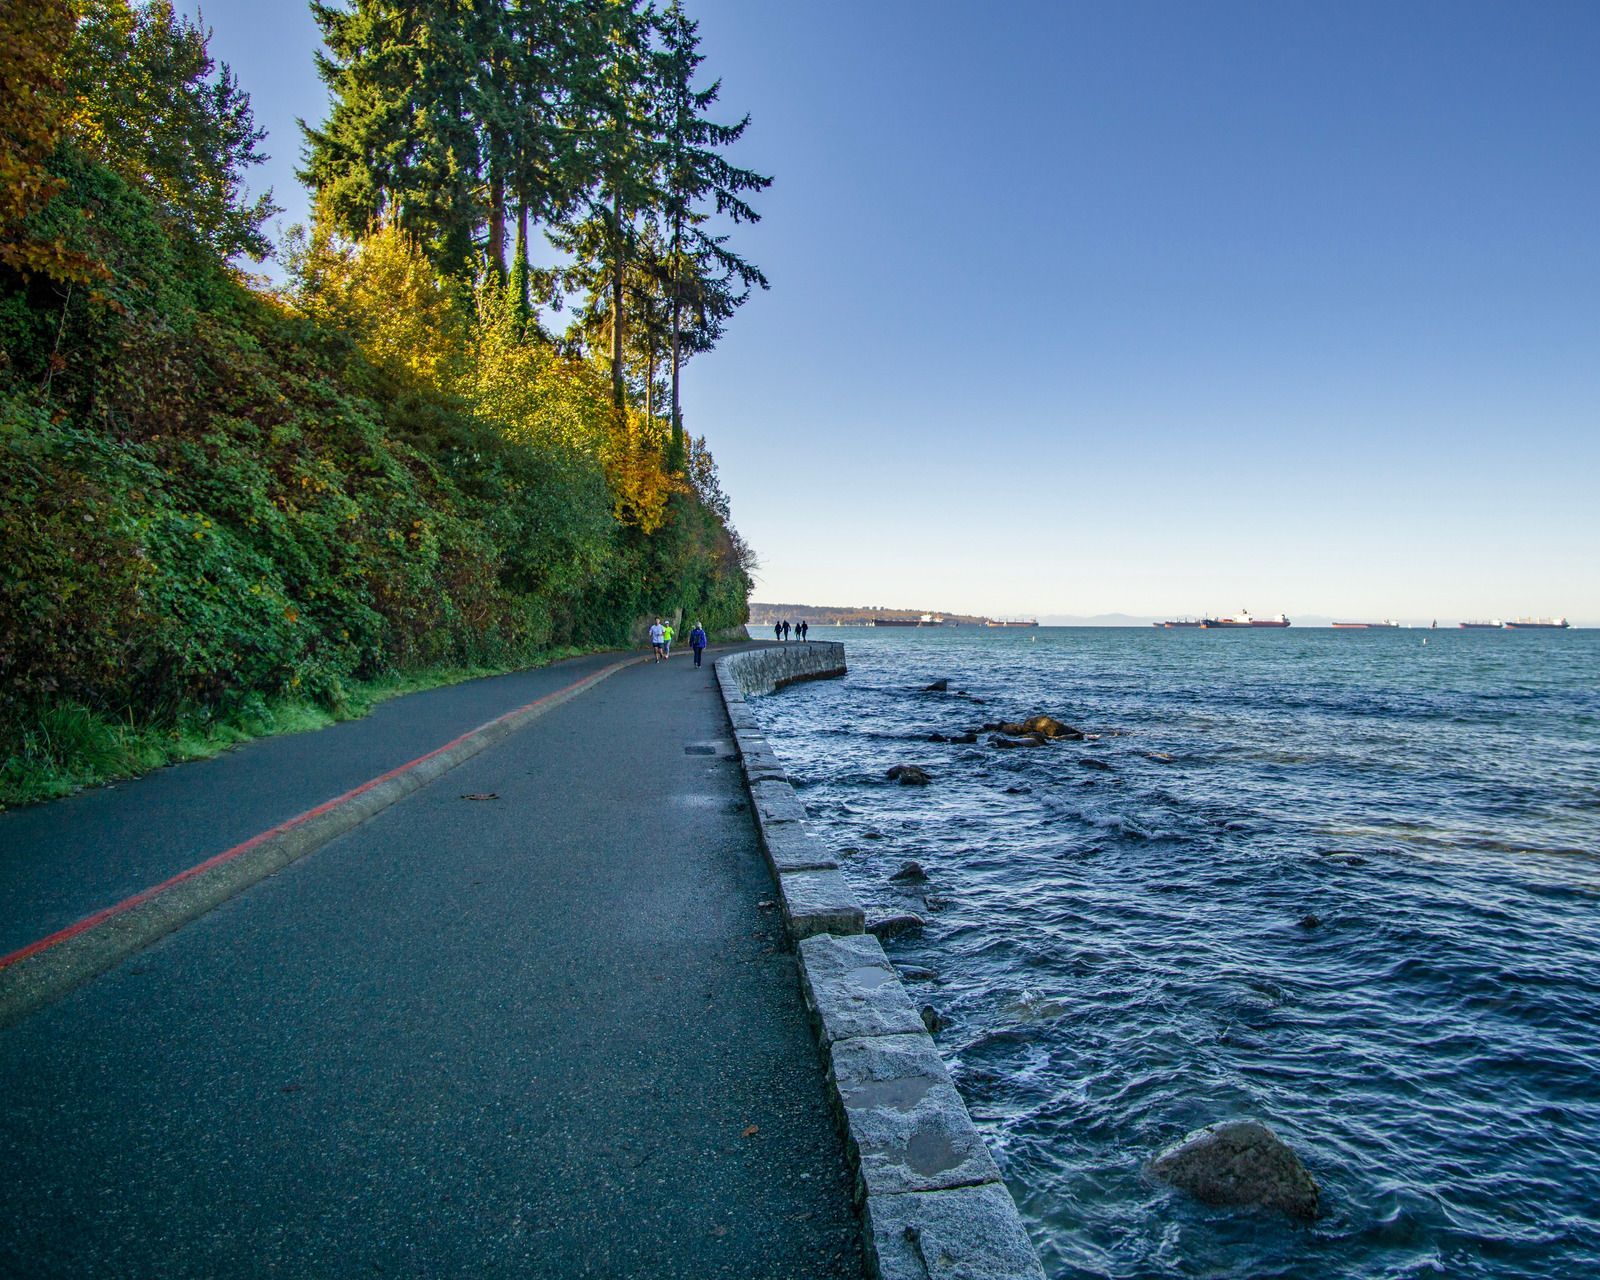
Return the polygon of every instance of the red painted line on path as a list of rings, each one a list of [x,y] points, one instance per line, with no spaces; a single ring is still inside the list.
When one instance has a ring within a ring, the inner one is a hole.
[[[109,919],[148,901],[170,888],[247,853],[267,841],[330,811],[383,783],[415,768],[486,729],[575,690],[633,659],[625,659],[503,714],[414,759],[261,833],[126,899],[0,958],[0,970],[53,947],[92,929]]]

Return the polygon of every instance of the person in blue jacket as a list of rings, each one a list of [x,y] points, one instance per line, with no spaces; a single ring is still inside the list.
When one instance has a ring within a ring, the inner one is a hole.
[[[699,668],[702,664],[702,654],[708,643],[707,636],[701,624],[697,621],[689,635],[689,642],[694,655],[694,665]]]

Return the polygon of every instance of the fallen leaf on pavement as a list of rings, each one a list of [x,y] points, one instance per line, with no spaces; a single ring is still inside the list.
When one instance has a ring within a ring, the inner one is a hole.
[[[479,801],[494,800],[499,798],[497,793],[468,793],[461,796],[462,799],[474,801]]]
[[[755,1124],[751,1124],[741,1131],[741,1137],[748,1138],[756,1135],[759,1131],[759,1126]]]
[[[775,908],[777,904],[774,900],[762,900],[757,903],[758,910],[766,910]]]

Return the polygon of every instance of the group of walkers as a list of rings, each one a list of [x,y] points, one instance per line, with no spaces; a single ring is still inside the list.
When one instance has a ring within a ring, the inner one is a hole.
[[[655,662],[668,661],[675,632],[670,622],[665,623],[658,616],[649,629],[649,636]],[[694,666],[701,667],[704,650],[708,645],[708,637],[701,623],[696,622],[689,635],[689,644],[694,656]]]
[[[649,636],[654,662],[669,660],[675,632],[671,623],[657,617],[649,628]],[[806,642],[809,624],[803,620],[793,624],[784,619],[774,624],[775,639],[786,643],[792,631],[798,640]],[[709,643],[707,635],[701,623],[696,622],[689,635],[688,641],[694,656],[694,665],[699,668],[702,664],[703,654]]]

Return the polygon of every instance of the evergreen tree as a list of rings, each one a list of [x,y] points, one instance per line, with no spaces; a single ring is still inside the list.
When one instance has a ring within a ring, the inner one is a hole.
[[[748,114],[732,126],[715,123],[705,115],[720,96],[720,80],[701,91],[694,88],[695,74],[705,58],[698,50],[698,25],[683,13],[679,0],[674,0],[660,22],[661,43],[653,64],[663,156],[661,215],[667,229],[671,326],[671,463],[675,468],[683,465],[684,447],[680,394],[680,366],[691,351],[707,349],[720,333],[722,323],[747,297],[751,286],[769,287],[762,271],[727,247],[727,237],[706,227],[712,210],[735,223],[759,221],[759,216],[742,196],[771,186],[771,178],[730,164],[719,152],[739,141],[749,124]],[[697,321],[694,339],[686,343],[683,323],[687,312]]]
[[[577,86],[596,73],[593,60],[598,42],[582,38],[589,20],[583,5],[572,0],[507,0],[502,19],[510,88],[507,131],[507,179],[517,215],[511,270],[513,300],[524,326],[531,311],[529,258],[530,224],[550,227],[564,221],[578,202],[589,179],[580,160],[579,97]]]
[[[575,277],[588,284],[591,311],[609,313],[609,359],[614,402],[619,408],[625,405],[626,276],[638,233],[639,219],[659,204],[659,149],[653,130],[648,74],[654,11],[639,0],[581,0],[579,8],[589,20],[577,25],[576,62],[590,71],[574,84],[574,122],[580,141],[574,157],[579,167],[585,215],[552,235],[557,246],[574,254],[580,265]]]
[[[65,64],[67,87],[74,100],[73,137],[81,150],[146,189],[168,219],[226,258],[242,253],[261,261],[271,250],[262,226],[277,210],[268,191],[252,199],[245,189],[245,171],[267,159],[257,148],[266,134],[255,126],[250,101],[226,64],[218,64],[209,53],[210,32],[176,13],[169,0],[133,5],[127,0],[95,0],[86,5]]]
[[[484,222],[484,145],[480,135],[484,22],[476,0],[356,0],[350,10],[322,0],[313,0],[312,9],[327,50],[317,55],[318,73],[328,85],[334,103],[327,124],[314,129],[301,122],[308,144],[308,163],[300,176],[316,191],[320,215],[329,219],[334,230],[356,239],[386,220],[413,236],[443,274],[465,277],[473,272],[477,228]]]

